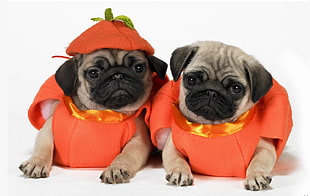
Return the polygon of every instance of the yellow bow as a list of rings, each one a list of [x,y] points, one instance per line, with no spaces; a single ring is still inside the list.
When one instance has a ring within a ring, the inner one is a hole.
[[[254,116],[256,112],[256,106],[249,110],[243,114],[234,122],[230,122],[219,124],[204,124],[194,123],[187,120],[179,110],[177,105],[173,103],[173,110],[174,120],[177,126],[183,130],[192,134],[193,134],[209,138],[213,138],[218,137],[230,135],[235,133],[241,131],[243,127],[249,123]]]
[[[64,102],[70,114],[75,117],[82,120],[93,121],[95,121],[105,123],[118,123],[123,121],[130,117],[131,116],[122,113],[116,112],[112,110],[79,110],[73,102],[70,96],[64,96]]]

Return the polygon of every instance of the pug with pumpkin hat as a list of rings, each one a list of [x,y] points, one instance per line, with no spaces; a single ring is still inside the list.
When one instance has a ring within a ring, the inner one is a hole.
[[[41,178],[48,177],[53,163],[66,167],[85,168],[107,167],[100,177],[103,183],[120,183],[127,182],[145,163],[151,150],[151,144],[148,134],[148,130],[151,102],[151,98],[158,89],[167,81],[165,76],[167,64],[154,56],[154,50],[150,44],[138,34],[129,18],[125,16],[114,17],[110,8],[105,11],[105,19],[99,18],[94,19],[97,23],[85,31],[72,42],[65,52],[71,56],[41,87],[28,111],[29,120],[35,128],[39,130],[36,140],[33,155],[19,167],[25,176],[32,178]]]

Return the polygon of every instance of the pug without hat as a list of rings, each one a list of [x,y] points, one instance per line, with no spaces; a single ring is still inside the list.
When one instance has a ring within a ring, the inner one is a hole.
[[[168,65],[153,55],[154,50],[148,42],[139,36],[138,32],[133,27],[132,23],[127,24],[128,18],[123,23],[124,16],[113,19],[111,9],[106,10],[106,20],[102,20],[85,31],[72,42],[66,50],[67,54],[73,57],[68,60],[57,70],[56,74],[52,76],[43,84],[28,111],[29,118],[34,127],[40,130],[37,137],[33,154],[30,159],[20,164],[20,169],[27,177],[40,178],[48,176],[53,162],[60,165],[70,167],[107,167],[100,177],[103,183],[120,183],[127,182],[145,163],[151,150],[151,143],[148,133],[149,116],[151,104],[150,98],[166,81],[164,76]]]
[[[259,62],[236,47],[217,42],[207,41],[202,41],[190,45],[178,48],[173,52],[170,63],[172,75],[174,79],[162,87],[154,98],[150,123],[152,141],[158,148],[163,150],[163,165],[167,173],[166,178],[170,184],[185,186],[194,184],[192,172],[213,176],[239,177],[244,178],[244,187],[249,190],[259,190],[268,189],[272,178],[271,173],[277,160],[284,148],[292,127],[291,110],[286,90],[273,79],[271,75]],[[161,110],[161,108],[167,108],[166,112]]]

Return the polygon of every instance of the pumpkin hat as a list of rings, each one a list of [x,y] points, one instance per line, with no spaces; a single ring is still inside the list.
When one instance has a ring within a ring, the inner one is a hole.
[[[148,55],[153,55],[154,51],[153,47],[144,39],[142,38],[134,28],[132,21],[126,16],[122,15],[114,18],[112,13],[111,8],[105,9],[105,19],[101,18],[92,18],[93,21],[100,21],[88,29],[71,42],[67,49],[66,48],[66,53],[71,56],[74,56],[79,53],[82,54],[87,54],[99,49],[108,48],[112,49],[133,50],[140,50],[144,51]]]

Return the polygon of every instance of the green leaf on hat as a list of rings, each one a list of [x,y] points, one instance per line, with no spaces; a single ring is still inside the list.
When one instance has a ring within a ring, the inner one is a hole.
[[[105,20],[110,21],[112,21],[114,17],[113,16],[112,9],[111,8],[107,8],[105,11],[104,16],[105,14]]]
[[[100,17],[95,17],[97,18],[91,18],[92,21],[100,21],[104,20],[104,19]]]
[[[105,19],[101,18],[102,17],[91,18],[92,21],[100,21],[105,20],[110,21],[117,20],[121,21],[130,28],[133,29],[134,29],[134,26],[132,20],[128,17],[124,15],[121,15],[114,18],[112,11],[112,9],[111,8],[107,8],[104,13]]]
[[[129,17],[122,15],[115,17],[114,20],[120,20],[124,22],[129,28],[134,29],[134,27],[133,23]]]

